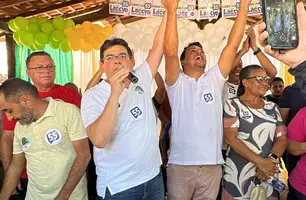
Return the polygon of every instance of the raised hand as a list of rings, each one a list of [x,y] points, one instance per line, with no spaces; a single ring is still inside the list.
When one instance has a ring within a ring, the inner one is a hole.
[[[249,41],[249,37],[247,37],[244,41],[242,47],[242,49],[240,49],[244,52],[242,53],[247,53],[249,51],[250,47]]]
[[[161,1],[164,6],[168,11],[172,11],[177,9],[178,5],[178,0],[163,0]]]
[[[265,41],[268,36],[268,32],[264,30],[267,28],[265,23],[261,23],[258,28],[259,34],[259,40],[260,44],[264,47],[264,51],[270,55],[271,56],[284,63],[293,68],[300,64],[301,63],[306,60],[306,11],[305,11],[303,2],[299,2],[297,5],[297,17],[299,33],[299,44],[297,48],[295,49],[290,50],[286,50],[284,54],[280,54],[278,50],[272,50],[270,45],[265,45]]]
[[[239,6],[242,7],[240,6],[245,6],[249,7],[250,3],[251,5],[252,0],[240,0]]]
[[[110,81],[111,89],[111,94],[117,96],[115,97],[119,97],[123,91],[125,86],[124,80],[126,79],[129,73],[129,70],[124,68],[125,69],[123,69],[119,71],[111,77],[109,81]]]
[[[250,41],[250,48],[254,51],[256,51],[258,47],[257,48],[256,40],[256,36],[253,28],[251,27],[249,27],[246,31],[246,35],[249,37]]]

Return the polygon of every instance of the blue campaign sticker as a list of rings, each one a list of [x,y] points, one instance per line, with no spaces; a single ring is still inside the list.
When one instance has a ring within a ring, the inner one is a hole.
[[[213,102],[214,100],[213,95],[210,93],[205,93],[203,96],[204,101],[207,103]]]
[[[130,112],[135,119],[136,119],[140,116],[142,115],[142,111],[139,109],[140,108],[136,106],[134,107],[130,110]]]
[[[61,142],[62,137],[61,133],[59,133],[61,132],[55,129],[51,129],[47,131],[45,135],[45,140],[48,144],[52,145],[56,145],[59,144],[60,140]]]

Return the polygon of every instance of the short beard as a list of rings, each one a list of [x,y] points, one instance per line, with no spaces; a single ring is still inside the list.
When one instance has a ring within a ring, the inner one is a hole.
[[[23,122],[23,123],[27,125],[31,124],[34,120],[34,113],[32,109],[27,108],[23,106],[20,107],[21,109],[22,114],[19,120]]]

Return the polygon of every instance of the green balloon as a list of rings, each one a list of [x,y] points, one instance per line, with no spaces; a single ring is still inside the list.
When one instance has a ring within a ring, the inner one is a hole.
[[[45,45],[40,45],[36,43],[33,43],[33,46],[35,50],[43,50],[45,47]]]
[[[63,18],[61,17],[56,17],[52,20],[53,26],[56,28],[54,29],[61,30],[63,31],[65,26],[65,22]]]
[[[41,31],[41,30],[38,24],[33,22],[29,22],[26,28],[26,31],[31,32],[29,33],[35,34]]]
[[[66,53],[67,52],[71,51],[71,50],[68,44],[68,38],[65,38],[59,45],[60,49],[64,52]]]
[[[43,32],[49,35],[55,30],[54,26],[49,22],[45,22],[47,23],[40,24],[40,27],[42,31]]]
[[[51,38],[56,42],[60,42],[65,39],[65,35],[63,31],[57,30],[56,30],[52,33]]]
[[[34,16],[30,18],[29,21],[30,22],[34,23],[38,23],[38,18],[35,16]]]
[[[20,37],[23,33],[24,34],[25,31],[16,31],[13,35],[13,40],[14,38],[15,42],[21,44],[20,41]]]
[[[49,22],[49,20],[47,18],[43,17],[42,18],[38,18],[38,24],[40,25],[44,23]]]
[[[35,51],[35,49],[33,45],[35,44],[32,44],[32,45],[28,47],[30,51]]]
[[[15,32],[19,30],[15,27],[14,22],[14,20],[13,19],[9,21],[8,24],[9,29],[14,32]]]
[[[45,34],[47,33],[40,32],[38,33],[36,33],[35,36],[35,43],[41,46],[42,46],[46,45],[49,41],[49,35]]]
[[[28,23],[28,21],[23,17],[18,16],[18,18],[17,16],[13,22],[15,27],[19,30],[25,30]]]
[[[69,26],[74,27],[75,25],[74,21],[72,19],[69,19],[65,20],[65,26]]]
[[[34,42],[34,38],[33,34],[26,32],[24,34],[20,35],[20,43],[24,45],[25,46],[31,46]]]
[[[54,49],[58,49],[59,48],[59,44],[61,44],[57,42],[52,39],[50,39],[49,43],[50,47]]]

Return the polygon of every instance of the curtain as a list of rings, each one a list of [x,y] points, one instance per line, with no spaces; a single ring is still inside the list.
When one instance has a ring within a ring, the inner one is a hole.
[[[58,84],[62,85],[73,81],[73,68],[74,70],[72,52],[64,53],[58,49],[54,49],[47,45],[43,51],[49,53],[52,58],[53,59],[56,66],[56,72],[55,83]],[[30,82],[30,78],[27,76],[26,71],[26,60],[29,54],[33,52],[28,49],[28,48],[24,46],[20,46],[16,44],[15,52],[16,58],[16,72],[15,76],[22,79]]]
[[[289,68],[290,67],[282,63],[280,63],[280,73],[283,78],[284,82],[284,85],[287,86],[293,84],[295,81],[294,75],[293,77],[288,71]]]

